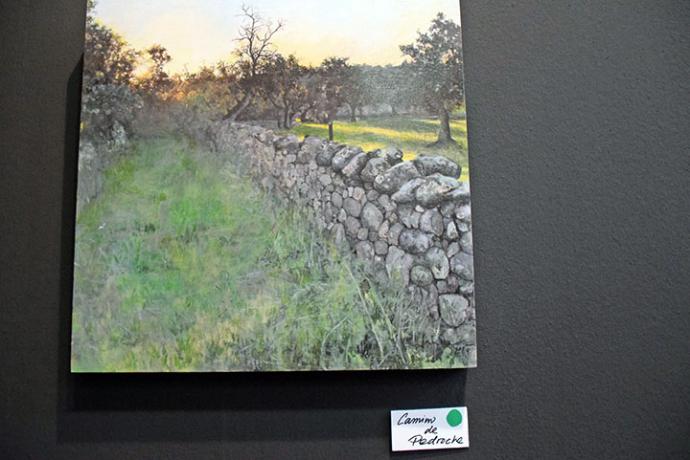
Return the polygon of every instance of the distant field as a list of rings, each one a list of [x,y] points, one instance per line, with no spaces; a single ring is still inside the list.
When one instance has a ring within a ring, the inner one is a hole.
[[[400,117],[382,117],[367,119],[356,122],[338,121],[334,123],[335,141],[346,144],[359,146],[366,151],[370,151],[388,146],[395,146],[404,151],[405,159],[409,160],[422,153],[442,155],[455,161],[463,167],[461,180],[468,181],[467,129],[466,120],[451,120],[451,128],[454,139],[458,142],[458,146],[440,149],[427,147],[435,141],[438,129],[438,120],[432,119]],[[305,123],[294,127],[291,131],[300,136],[310,135],[327,138],[328,134],[327,124]]]

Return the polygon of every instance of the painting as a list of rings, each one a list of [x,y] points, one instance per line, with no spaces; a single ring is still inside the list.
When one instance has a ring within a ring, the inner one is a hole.
[[[350,0],[346,2],[255,0],[88,0],[86,12],[76,210],[71,360],[72,372],[247,372],[463,368],[476,366],[476,330],[472,230],[460,7],[457,0]]]

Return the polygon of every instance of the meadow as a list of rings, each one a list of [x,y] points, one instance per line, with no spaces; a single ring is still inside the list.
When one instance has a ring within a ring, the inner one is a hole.
[[[393,284],[384,290],[368,280],[367,271],[311,230],[298,210],[280,207],[212,154],[184,139],[168,136],[135,142],[133,148],[107,171],[103,193],[80,212],[76,231],[72,369],[77,372],[100,372],[355,369],[450,367],[457,357],[446,355],[432,359],[419,344],[418,325],[413,321],[414,310]]]
[[[438,120],[431,118],[419,118],[400,116],[393,117],[372,117],[353,122],[342,120],[334,121],[334,140],[340,143],[358,146],[366,151],[370,151],[390,146],[399,148],[403,151],[405,160],[410,160],[421,154],[442,155],[456,162],[462,166],[462,173],[461,180],[467,181],[469,177],[467,137],[467,124],[465,119],[453,119],[450,124],[453,137],[457,142],[457,146],[449,146],[441,148],[429,147],[437,138],[438,126]],[[294,126],[289,132],[302,136],[307,135],[328,138],[328,128],[326,124],[304,123]]]

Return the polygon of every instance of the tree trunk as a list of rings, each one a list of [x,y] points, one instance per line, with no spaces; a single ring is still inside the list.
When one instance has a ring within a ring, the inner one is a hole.
[[[329,120],[328,123],[328,128],[329,140],[332,141],[334,140],[334,132],[333,121]]]
[[[443,107],[439,109],[439,115],[440,125],[438,133],[438,138],[435,144],[437,145],[452,144],[456,142],[452,139],[450,127],[450,115],[448,111]]]
[[[292,126],[292,122],[290,114],[290,110],[287,106],[284,110],[283,115],[283,125],[285,129],[290,129]]]
[[[350,109],[350,120],[351,122],[355,122],[357,121],[356,114],[356,107],[350,104],[348,104],[348,106]]]
[[[230,110],[226,114],[223,118],[225,120],[236,121],[238,116],[248,107],[252,100],[253,96],[251,92],[247,92],[239,102]]]

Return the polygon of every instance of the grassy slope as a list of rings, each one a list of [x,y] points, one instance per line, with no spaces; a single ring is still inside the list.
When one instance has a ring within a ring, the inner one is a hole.
[[[125,371],[208,370],[412,367],[434,366],[410,344],[405,351],[398,340],[415,332],[403,301],[392,292],[384,293],[362,287],[363,275],[305,227],[303,217],[275,207],[268,198],[257,193],[248,182],[234,175],[211,155],[195,149],[186,142],[167,138],[138,144],[133,153],[112,167],[107,176],[104,193],[82,211],[77,224],[75,287],[73,327],[73,369],[77,371]]]
[[[433,119],[401,117],[381,117],[361,120],[357,122],[336,121],[334,125],[335,140],[341,143],[360,146],[366,151],[370,151],[388,146],[394,146],[403,150],[406,159],[413,159],[416,155],[424,153],[443,155],[455,161],[463,167],[463,174],[461,178],[464,181],[468,180],[467,131],[466,120],[453,120],[450,125],[454,139],[458,142],[458,146],[439,149],[427,147],[435,141],[438,129],[438,121]],[[302,136],[309,135],[327,138],[328,134],[327,126],[322,124],[306,123],[295,127],[290,131]]]

